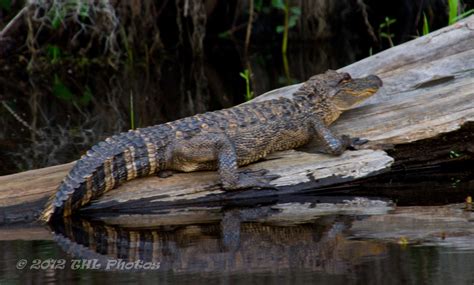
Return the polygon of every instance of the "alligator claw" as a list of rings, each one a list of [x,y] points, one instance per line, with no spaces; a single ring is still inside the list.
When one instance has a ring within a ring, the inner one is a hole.
[[[360,148],[358,147],[368,142],[370,140],[364,139],[362,139],[358,137],[350,137],[346,135],[341,136],[341,138],[345,143],[347,145],[347,149],[352,150],[356,150]]]
[[[278,175],[272,174],[266,174],[270,171],[264,169],[256,170],[245,169],[239,172],[239,180],[237,185],[228,188],[229,190],[250,189],[248,188],[255,189],[275,189],[275,186],[271,185],[270,182],[282,176]]]
[[[370,140],[365,139],[361,139],[361,138],[356,137],[351,139],[351,146],[353,147],[362,145],[367,143]]]
[[[262,176],[266,175],[269,171],[266,169],[261,169],[255,170],[249,169],[239,170],[239,174],[243,175],[256,176]]]

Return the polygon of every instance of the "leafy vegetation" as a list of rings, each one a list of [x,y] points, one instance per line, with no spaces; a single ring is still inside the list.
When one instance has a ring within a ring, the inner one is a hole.
[[[52,88],[52,92],[55,97],[63,101],[75,104],[77,106],[85,106],[89,104],[92,100],[93,96],[91,89],[87,85],[84,90],[80,96],[75,95],[71,90],[60,78],[59,74],[54,74],[54,76]]]
[[[385,18],[384,22],[379,25],[379,34],[381,38],[385,38],[388,40],[390,47],[393,47],[394,45],[393,39],[395,36],[394,34],[390,32],[390,26],[395,23],[396,23],[396,19],[388,18],[390,17],[385,17]]]
[[[55,74],[54,77],[52,89],[53,89],[53,95],[58,98],[65,101],[71,102],[74,100],[74,96],[71,91],[63,82],[57,74]]]
[[[461,157],[462,154],[456,151],[452,150],[449,152],[449,157],[452,159]]]
[[[295,6],[289,7],[289,0],[272,0],[272,7],[284,11],[284,21],[283,25],[279,25],[275,28],[277,33],[283,33],[282,46],[282,53],[286,55],[288,43],[288,34],[290,29],[296,26],[297,21],[301,15],[301,11],[300,7]]]
[[[47,55],[50,60],[51,64],[53,64],[53,65],[58,63],[62,55],[61,52],[60,47],[56,45],[47,45],[46,50]]]

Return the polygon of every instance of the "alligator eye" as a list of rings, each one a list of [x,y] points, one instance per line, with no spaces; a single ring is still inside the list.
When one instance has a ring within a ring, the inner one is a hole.
[[[349,73],[343,73],[343,76],[339,83],[346,83],[352,81],[352,79]]]

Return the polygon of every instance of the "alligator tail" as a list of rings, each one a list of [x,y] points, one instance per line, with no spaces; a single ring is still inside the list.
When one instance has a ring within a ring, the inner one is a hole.
[[[93,146],[74,166],[67,176],[65,177],[54,195],[50,197],[39,219],[48,222],[55,218],[60,218],[71,215],[72,212],[89,203],[90,201],[115,188],[127,181],[135,178],[155,174],[158,170],[159,164],[157,152],[159,147],[151,139],[153,133],[147,132],[148,129],[137,130],[126,132],[109,138]]]

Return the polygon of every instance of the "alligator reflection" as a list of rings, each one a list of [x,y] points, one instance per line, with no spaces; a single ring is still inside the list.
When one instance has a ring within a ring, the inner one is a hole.
[[[268,218],[273,212],[264,207],[257,210],[230,210],[225,212],[221,221],[217,223],[167,226],[162,226],[152,229],[143,229],[123,228],[80,219],[75,220],[71,219],[65,220],[53,228],[54,238],[61,248],[76,258],[85,259],[96,259],[101,263],[114,259],[160,263],[160,270],[170,270],[183,273],[196,272],[274,272],[281,270],[296,268],[300,270],[321,271],[328,273],[347,273],[353,266],[362,263],[365,257],[386,255],[388,249],[385,244],[372,241],[347,240],[344,233],[357,217],[349,216],[330,215],[312,219],[301,224],[249,222],[241,219],[255,220],[259,218],[259,213]]]

